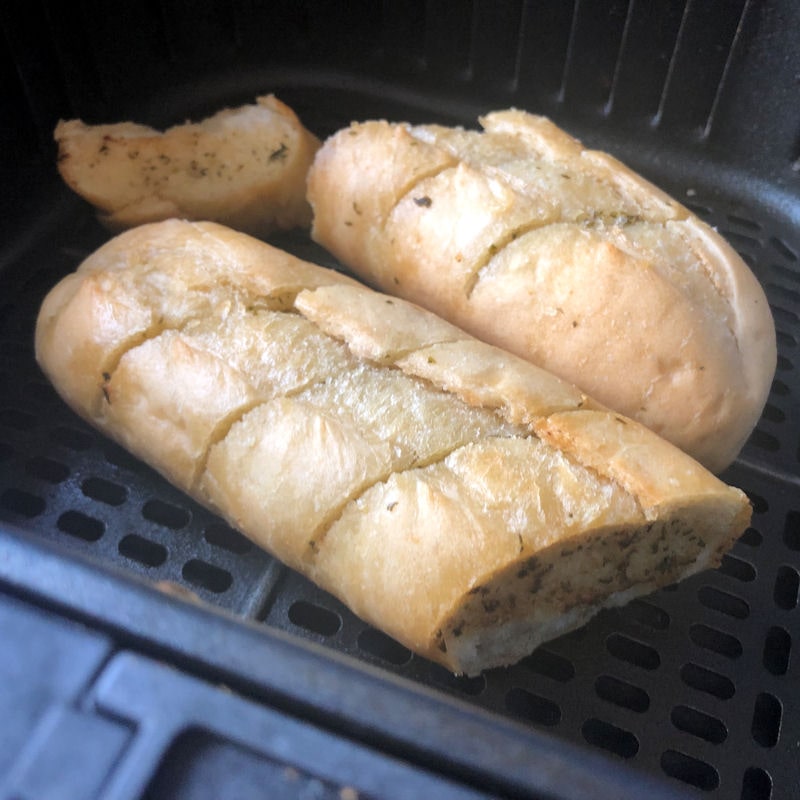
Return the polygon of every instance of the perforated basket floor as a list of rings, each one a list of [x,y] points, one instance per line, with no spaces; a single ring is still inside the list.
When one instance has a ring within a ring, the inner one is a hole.
[[[492,671],[476,678],[457,678],[418,657],[353,616],[334,599],[280,565],[70,413],[43,378],[33,359],[32,336],[37,308],[48,289],[107,237],[84,206],[54,187],[53,212],[30,237],[9,253],[0,273],[0,519],[34,537],[123,574],[139,576],[165,590],[222,608],[237,618],[320,644],[326,652],[336,651],[433,691],[606,756],[622,769],[636,769],[691,793],[730,798],[795,797],[800,792],[796,756],[800,735],[800,692],[796,678],[800,568],[800,391],[798,348],[800,333],[800,232],[773,216],[750,191],[744,198],[702,188],[707,183],[688,160],[685,172],[671,174],[669,189],[728,237],[764,283],[775,316],[780,354],[777,372],[763,417],[737,463],[723,477],[747,491],[754,504],[753,524],[717,569],[616,610],[603,613],[583,629],[545,645],[513,668]],[[299,233],[280,237],[276,242],[306,258],[331,265],[331,259]],[[316,121],[323,133],[349,121],[345,115],[359,100],[351,97],[347,112],[319,105],[315,94]],[[201,735],[188,741],[224,759],[229,756],[213,737]]]

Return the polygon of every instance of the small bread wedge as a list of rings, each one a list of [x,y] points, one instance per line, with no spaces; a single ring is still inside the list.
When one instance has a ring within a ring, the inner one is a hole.
[[[605,606],[616,605],[714,565],[750,522],[750,506],[743,492],[726,485],[684,453],[640,424],[606,409],[563,380],[511,354],[484,343],[417,306],[382,294],[221,225],[170,220],[125,232],[99,249],[47,294],[36,322],[36,356],[45,373],[72,408],[289,566],[305,574],[349,605],[356,613],[418,653],[459,673],[472,674],[521,659],[543,641],[580,625]]]
[[[58,170],[67,184],[97,209],[100,220],[114,231],[172,217],[213,220],[262,237],[273,230],[307,226],[310,222],[310,209],[305,200],[306,174],[320,141],[304,127],[293,110],[272,95],[257,98],[256,103],[222,111],[200,122],[180,124],[163,132],[131,122],[90,126],[79,120],[59,121],[54,134],[58,147]]]
[[[577,385],[599,401],[645,424],[718,473],[735,459],[763,410],[776,366],[776,335],[767,299],[754,274],[723,238],[680,204],[609,155],[587,149],[547,119],[511,109],[480,118],[484,131],[373,121],[355,123],[327,140],[317,155],[308,179],[308,198],[314,210],[312,236],[358,276],[378,289],[418,303],[481,339],[528,360]]]

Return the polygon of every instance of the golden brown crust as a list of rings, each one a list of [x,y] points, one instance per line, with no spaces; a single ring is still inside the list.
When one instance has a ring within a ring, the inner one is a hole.
[[[36,354],[42,368],[71,407],[286,563],[308,575],[364,617],[417,652],[462,673],[516,661],[544,639],[581,623],[602,608],[709,566],[749,522],[747,499],[639,424],[608,411],[565,382],[516,357],[478,341],[418,307],[359,286],[351,280],[218,225],[170,220],[126,232],[102,247],[49,293],[37,320]]]
[[[483,133],[433,125],[415,126],[382,122],[356,123],[325,141],[309,173],[309,200],[314,210],[313,237],[368,283],[426,307],[481,339],[516,354],[577,385],[600,402],[644,423],[716,472],[734,460],[763,409],[776,364],[775,329],[764,292],[745,263],[719,235],[673,199],[609,155],[589,150],[548,120],[511,109],[482,117]],[[370,168],[388,158],[391,167]]]
[[[261,236],[274,229],[307,226],[310,222],[310,209],[305,199],[305,176],[320,142],[304,127],[293,110],[272,95],[257,98],[254,104],[221,111],[201,122],[180,124],[163,132],[130,122],[89,126],[79,120],[59,121],[54,133],[58,148],[58,168],[67,185],[97,208],[101,221],[114,231],[173,217],[215,221]]]

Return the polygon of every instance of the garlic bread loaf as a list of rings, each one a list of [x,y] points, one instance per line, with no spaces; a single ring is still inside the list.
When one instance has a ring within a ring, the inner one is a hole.
[[[482,117],[483,132],[432,125],[414,126],[377,121],[356,123],[332,136],[319,151],[309,174],[308,197],[314,212],[312,236],[361,278],[377,288],[418,303],[483,340],[507,350],[568,380],[611,408],[640,421],[718,473],[734,459],[754,427],[766,401],[777,361],[774,324],[762,287],[736,252],[712,229],[670,197],[607,154],[588,150],[545,118],[510,109]]]
[[[129,230],[104,245],[52,289],[41,306],[36,329],[36,356],[43,370],[73,409],[284,562],[343,600],[354,612],[425,657],[468,675],[520,659],[545,640],[580,625],[604,606],[617,604],[715,564],[749,522],[751,508],[743,492],[725,485],[694,460],[641,425],[601,406],[575,387],[524,360],[482,342],[419,307],[369,289],[340,274],[299,260],[262,242],[216,224],[170,220]]]
[[[87,126],[82,120],[59,121],[54,133],[58,149],[58,170],[67,184],[97,209],[100,218],[112,231],[173,217],[213,220],[256,235],[266,235],[271,231],[309,225],[311,211],[305,199],[306,174],[320,141],[303,126],[294,111],[272,95],[259,97],[254,104],[223,110],[200,122],[177,125],[163,132],[131,122]]]

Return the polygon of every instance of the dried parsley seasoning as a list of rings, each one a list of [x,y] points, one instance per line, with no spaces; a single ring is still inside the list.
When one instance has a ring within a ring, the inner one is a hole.
[[[269,156],[269,161],[272,162],[277,161],[281,161],[285,160],[288,154],[288,147],[285,143],[281,142],[280,146],[276,149],[271,152]]]

